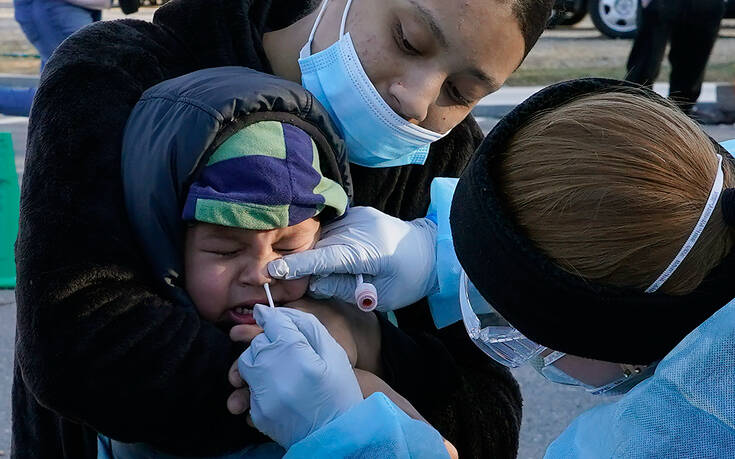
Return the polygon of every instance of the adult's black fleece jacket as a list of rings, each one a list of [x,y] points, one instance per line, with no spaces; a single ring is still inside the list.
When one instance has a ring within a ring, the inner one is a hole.
[[[235,65],[271,73],[261,42],[263,33],[289,25],[312,9],[309,0],[173,0],[157,11],[153,23],[131,20],[97,23],[70,37],[57,49],[44,70],[29,123],[26,164],[22,187],[20,228],[16,249],[18,283],[16,291],[18,310],[13,395],[13,458],[96,458],[95,430],[124,441],[144,441],[165,451],[187,455],[214,454],[232,450],[262,438],[242,418],[227,414],[224,403],[231,390],[226,380],[227,370],[242,349],[167,301],[157,289],[144,254],[134,236],[125,210],[120,165],[121,142],[126,120],[144,90],[164,80],[204,68]],[[423,302],[399,313],[401,331],[382,321],[382,348],[387,382],[410,400],[443,435],[457,446],[462,457],[515,457],[517,450],[521,403],[518,386],[506,370],[496,367],[468,341],[460,325],[436,332]],[[382,169],[352,168],[355,204],[372,206],[403,219],[424,216],[429,204],[429,183],[434,176],[458,176],[483,136],[470,117],[434,146],[425,165]]]

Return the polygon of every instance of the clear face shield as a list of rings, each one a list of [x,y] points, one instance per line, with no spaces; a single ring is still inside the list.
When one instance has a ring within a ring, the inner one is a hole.
[[[504,366],[515,368],[527,363],[552,382],[583,387],[592,394],[618,395],[626,392],[653,373],[656,364],[645,366],[620,364],[578,357],[555,351],[538,344],[526,337],[506,320],[488,303],[463,271],[460,278],[459,301],[463,321],[468,334],[474,343],[491,358]]]

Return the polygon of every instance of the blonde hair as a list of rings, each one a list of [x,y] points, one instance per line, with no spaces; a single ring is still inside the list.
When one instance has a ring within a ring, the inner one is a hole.
[[[717,167],[716,148],[706,134],[676,107],[622,90],[585,96],[557,108],[539,114],[517,132],[501,156],[498,178],[512,213],[534,243],[563,269],[586,279],[611,285],[646,289],[670,263],[691,233],[702,212],[715,179]],[[679,295],[692,291],[729,252],[733,243],[733,234],[725,224],[719,203],[698,242],[674,274],[659,290],[665,293]],[[733,176],[727,158],[723,161],[725,187],[732,186]]]

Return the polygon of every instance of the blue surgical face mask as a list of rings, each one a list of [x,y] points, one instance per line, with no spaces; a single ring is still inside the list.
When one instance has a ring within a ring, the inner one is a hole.
[[[349,33],[345,33],[345,23],[352,0],[348,0],[342,19],[339,40],[328,48],[315,54],[311,54],[312,41],[328,0],[324,0],[308,40],[300,54],[299,65],[301,69],[303,87],[310,91],[328,111],[332,119],[338,126],[345,140],[350,162],[367,167],[389,167],[425,163],[431,144],[447,134],[439,134],[408,122],[391,109],[375,88],[362,67]]]

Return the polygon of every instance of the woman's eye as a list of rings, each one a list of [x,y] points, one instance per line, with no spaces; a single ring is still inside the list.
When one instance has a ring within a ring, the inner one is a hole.
[[[454,85],[450,85],[449,90],[451,98],[456,102],[461,105],[467,106],[471,105],[472,101],[463,96],[461,92]]]
[[[420,53],[409,41],[406,37],[401,24],[399,22],[395,27],[395,34],[394,32],[396,42],[401,49],[405,52],[411,55],[420,55]]]

